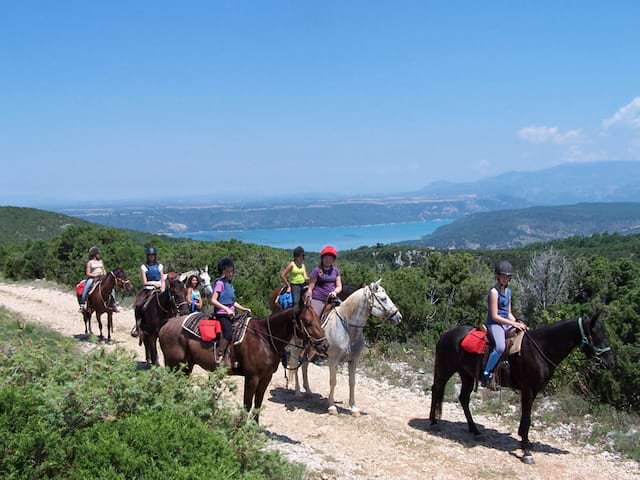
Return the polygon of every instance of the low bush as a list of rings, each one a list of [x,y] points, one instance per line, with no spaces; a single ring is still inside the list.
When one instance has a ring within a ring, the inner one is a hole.
[[[89,354],[80,353],[74,343],[45,330],[11,319],[7,312],[0,312],[0,477],[11,479],[52,478],[134,478],[157,479],[171,478],[288,479],[303,477],[301,468],[288,463],[276,453],[265,451],[265,439],[253,422],[247,422],[245,415],[224,400],[231,386],[222,374],[211,374],[207,380],[191,379],[163,368],[137,372],[133,358],[122,352],[106,353],[102,350]]]

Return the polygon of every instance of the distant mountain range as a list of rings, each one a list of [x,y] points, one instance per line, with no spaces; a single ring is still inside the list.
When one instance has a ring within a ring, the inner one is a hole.
[[[602,232],[640,233],[640,203],[581,203],[576,205],[544,206],[472,214],[440,227],[432,234],[417,241],[401,242],[404,244],[437,248],[476,249],[502,249],[523,246],[534,242],[560,239],[572,236],[586,236]]]
[[[472,182],[461,183],[443,182],[436,182],[419,191],[419,194],[426,195],[436,198],[441,197],[461,195],[501,196],[518,198],[532,205],[548,205],[571,204],[582,202],[640,202],[640,162],[624,161],[608,161],[606,162],[578,163],[566,164],[538,171],[522,172],[509,172]]]

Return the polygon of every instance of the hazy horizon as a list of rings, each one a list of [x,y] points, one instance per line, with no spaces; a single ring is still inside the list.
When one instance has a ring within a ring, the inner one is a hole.
[[[324,196],[374,195],[413,192],[435,181],[468,181],[512,171],[538,170],[570,162],[640,159],[640,65],[632,61],[629,46],[640,44],[640,2],[618,1],[614,8],[596,1],[479,4],[475,1],[458,4],[423,2],[326,2],[319,4],[284,2],[257,5],[221,2],[195,2],[183,5],[163,1],[115,2],[104,4],[6,4],[0,22],[0,58],[7,67],[0,78],[0,160],[4,168],[0,181],[0,203],[39,207],[179,201],[194,198],[229,201]]]

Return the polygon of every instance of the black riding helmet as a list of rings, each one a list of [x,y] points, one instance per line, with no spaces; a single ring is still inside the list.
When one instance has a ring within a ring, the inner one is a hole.
[[[153,246],[148,246],[145,250],[145,252],[146,256],[155,255],[157,256],[157,251],[155,247]]]
[[[234,264],[233,260],[229,257],[222,257],[218,262],[217,266],[219,275],[222,275],[225,269],[230,268],[228,267],[234,268]]]
[[[500,261],[495,267],[495,274],[498,275],[505,275],[512,276],[513,274],[513,268],[511,264],[507,261]]]
[[[295,258],[299,256],[300,256],[304,257],[305,253],[304,248],[301,246],[297,246],[293,251],[293,257]]]

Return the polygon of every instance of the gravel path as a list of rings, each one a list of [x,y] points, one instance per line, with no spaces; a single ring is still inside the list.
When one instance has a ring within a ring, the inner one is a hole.
[[[527,466],[520,462],[515,425],[501,418],[474,415],[478,424],[484,426],[484,440],[475,442],[468,433],[462,411],[458,404],[445,403],[441,431],[430,431],[427,420],[430,396],[409,389],[394,387],[360,374],[355,397],[363,413],[360,418],[352,418],[344,408],[338,416],[327,416],[328,368],[311,365],[309,372],[311,385],[316,393],[301,400],[295,400],[292,392],[286,389],[282,370],[277,372],[269,388],[261,421],[273,446],[291,459],[306,465],[311,479],[362,479],[366,478],[419,479],[488,479],[507,478],[530,479],[594,479],[617,479],[640,478],[639,464],[597,448],[580,446],[532,427],[531,438],[536,444],[534,448],[535,465]],[[0,304],[22,315],[28,320],[49,327],[67,336],[83,339],[84,326],[73,293],[36,281],[32,285],[0,283]],[[128,333],[133,323],[133,312],[126,310],[114,317],[114,345],[134,352],[141,361],[145,352]],[[347,376],[339,374],[336,399],[346,401],[348,397]],[[80,342],[85,349],[96,348],[94,343]]]

